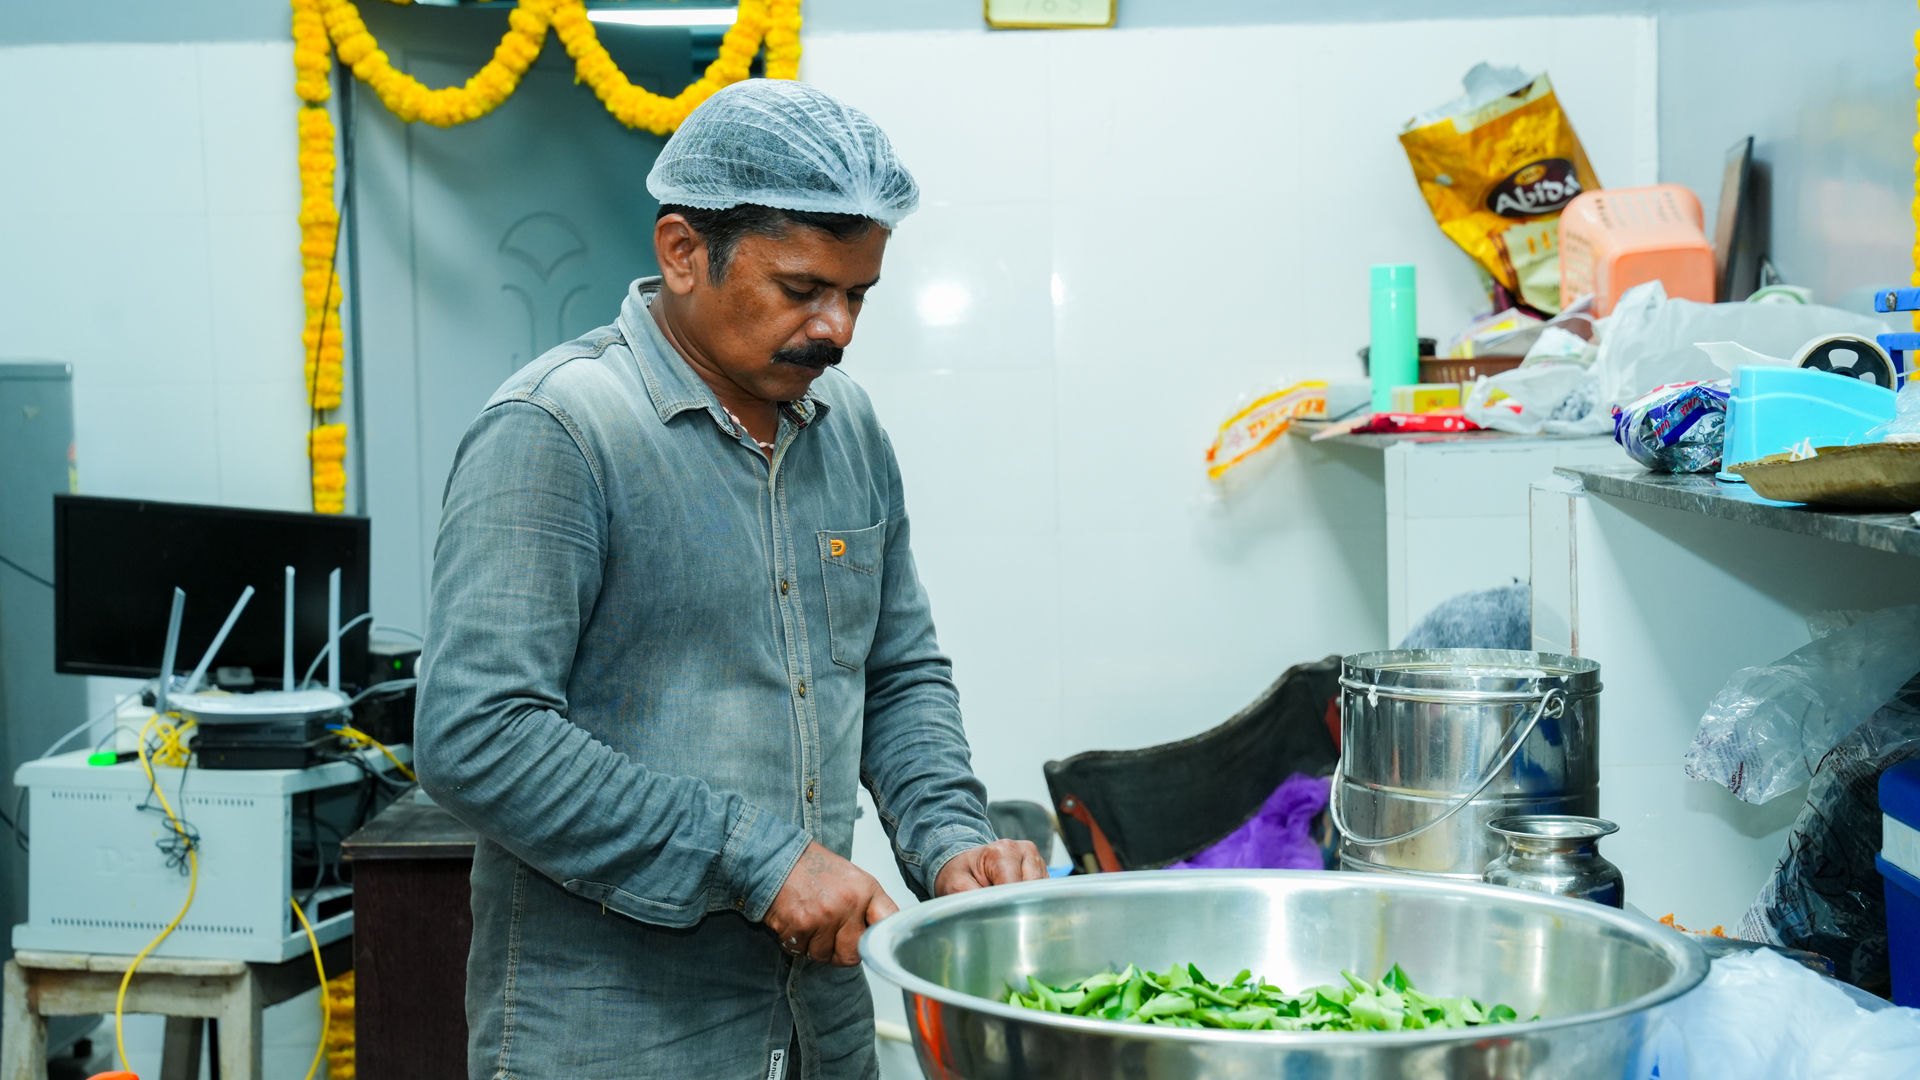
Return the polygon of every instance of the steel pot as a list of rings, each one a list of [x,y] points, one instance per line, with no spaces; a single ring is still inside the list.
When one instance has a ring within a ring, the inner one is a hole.
[[[1600,669],[1592,660],[1551,654],[1497,650],[1438,649],[1371,652],[1342,658],[1342,755],[1333,780],[1329,812],[1341,834],[1340,861],[1342,869],[1449,877],[1462,882],[1477,882],[1506,846],[1486,827],[1493,819],[1520,814],[1597,814]]]
[[[1654,1026],[1648,1010],[1695,987],[1708,971],[1704,953],[1682,935],[1598,905],[1530,892],[1428,878],[1305,871],[1149,871],[1096,875],[979,890],[932,901],[875,924],[861,940],[861,956],[874,973],[902,988],[920,1064],[929,1080],[1186,1080],[1204,1077],[1297,1077],[1324,1080],[1473,1078],[1477,1080],[1617,1080],[1647,1061]],[[1030,975],[1058,983],[1132,962],[1156,969],[1186,961],[1217,977],[1246,967],[1289,990],[1335,981],[1343,968],[1373,979],[1397,961],[1423,990],[1509,1004],[1533,1021],[1463,1030],[1355,1033],[1253,1032],[1145,1027],[1024,1010],[992,1000]]]
[[[1625,904],[1622,872],[1598,853],[1599,840],[1618,831],[1618,825],[1604,819],[1572,815],[1523,815],[1494,820],[1488,828],[1505,838],[1508,851],[1488,866],[1483,879],[1490,884],[1525,889],[1592,901],[1620,909]]]

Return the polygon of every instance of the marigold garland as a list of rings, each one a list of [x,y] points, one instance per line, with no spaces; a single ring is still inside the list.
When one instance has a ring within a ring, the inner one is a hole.
[[[355,1016],[356,1000],[355,973],[350,970],[326,981],[325,993],[332,999],[328,1015],[329,1023],[324,1033],[328,1080],[355,1080],[357,1065]]]
[[[767,48],[767,77],[796,79],[800,52],[798,33],[800,23],[799,0],[740,0],[735,22],[724,36],[718,56],[702,76],[671,100],[632,85],[597,39],[582,0],[560,0],[551,21],[569,55],[575,60],[578,79],[591,87],[613,115],[628,126],[664,135],[676,129],[689,113],[718,90],[746,78],[754,56],[764,40]]]
[[[347,426],[343,423],[317,425],[309,431],[308,452],[311,461],[314,510],[321,513],[340,513],[344,511],[346,484],[346,475],[343,464],[346,454],[346,441]]]
[[[540,52],[550,25],[575,63],[577,81],[586,83],[620,123],[660,134],[669,133],[716,91],[747,78],[753,58],[764,42],[768,78],[798,78],[800,0],[740,0],[735,23],[725,34],[717,57],[700,78],[670,99],[631,84],[599,42],[582,0],[521,0],[509,16],[509,28],[489,61],[462,86],[431,89],[395,68],[367,29],[353,0],[292,0],[295,90],[304,103],[299,113],[303,287],[306,313],[303,331],[305,383],[316,423],[309,435],[314,510],[325,513],[343,513],[345,502],[345,424],[319,424],[320,414],[339,407],[344,383],[337,256],[339,216],[334,194],[336,160],[334,126],[326,107],[333,52],[399,118],[446,127],[483,117],[508,99]]]

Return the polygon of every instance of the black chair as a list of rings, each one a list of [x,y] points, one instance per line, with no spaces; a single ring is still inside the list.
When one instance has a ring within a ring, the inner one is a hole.
[[[1220,726],[1185,740],[1136,750],[1087,752],[1043,766],[1061,833],[1077,873],[1156,868],[1190,857],[1218,842],[1247,822],[1286,778],[1295,772],[1318,776],[1330,774],[1339,756],[1335,740],[1340,656],[1290,668],[1251,704]]]

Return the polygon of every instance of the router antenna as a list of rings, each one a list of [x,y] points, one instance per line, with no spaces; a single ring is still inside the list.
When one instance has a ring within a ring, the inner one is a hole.
[[[183,694],[192,694],[198,689],[207,669],[255,592],[254,587],[250,585],[245,587],[242,593],[210,645],[196,666],[183,690]]]
[[[283,652],[283,691],[295,691],[294,638],[295,568],[290,565],[285,568]]]
[[[337,693],[340,687],[340,599],[342,570],[336,567],[329,575],[328,658],[328,689]]]
[[[157,712],[164,716],[168,709],[169,686],[172,676],[186,595],[183,589],[176,587],[173,594],[169,626],[165,644],[156,701]]]

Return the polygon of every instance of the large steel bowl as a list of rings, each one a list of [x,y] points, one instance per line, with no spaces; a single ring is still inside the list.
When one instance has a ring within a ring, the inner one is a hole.
[[[1284,1077],[1509,1080],[1624,1080],[1641,1061],[1653,1033],[1649,1010],[1695,987],[1709,966],[1700,948],[1679,934],[1597,904],[1498,887],[1383,875],[1289,871],[1149,871],[1089,876],[980,890],[932,901],[876,924],[861,940],[862,961],[902,989],[920,1063],[930,1080]],[[1133,963],[1156,970],[1191,961],[1216,980],[1247,968],[1290,991],[1337,981],[1343,968],[1373,980],[1397,961],[1423,991],[1509,1004],[1534,1021],[1462,1030],[1358,1033],[1252,1032],[1146,1027],[1029,1011],[991,1000],[1031,975],[1056,983]]]

